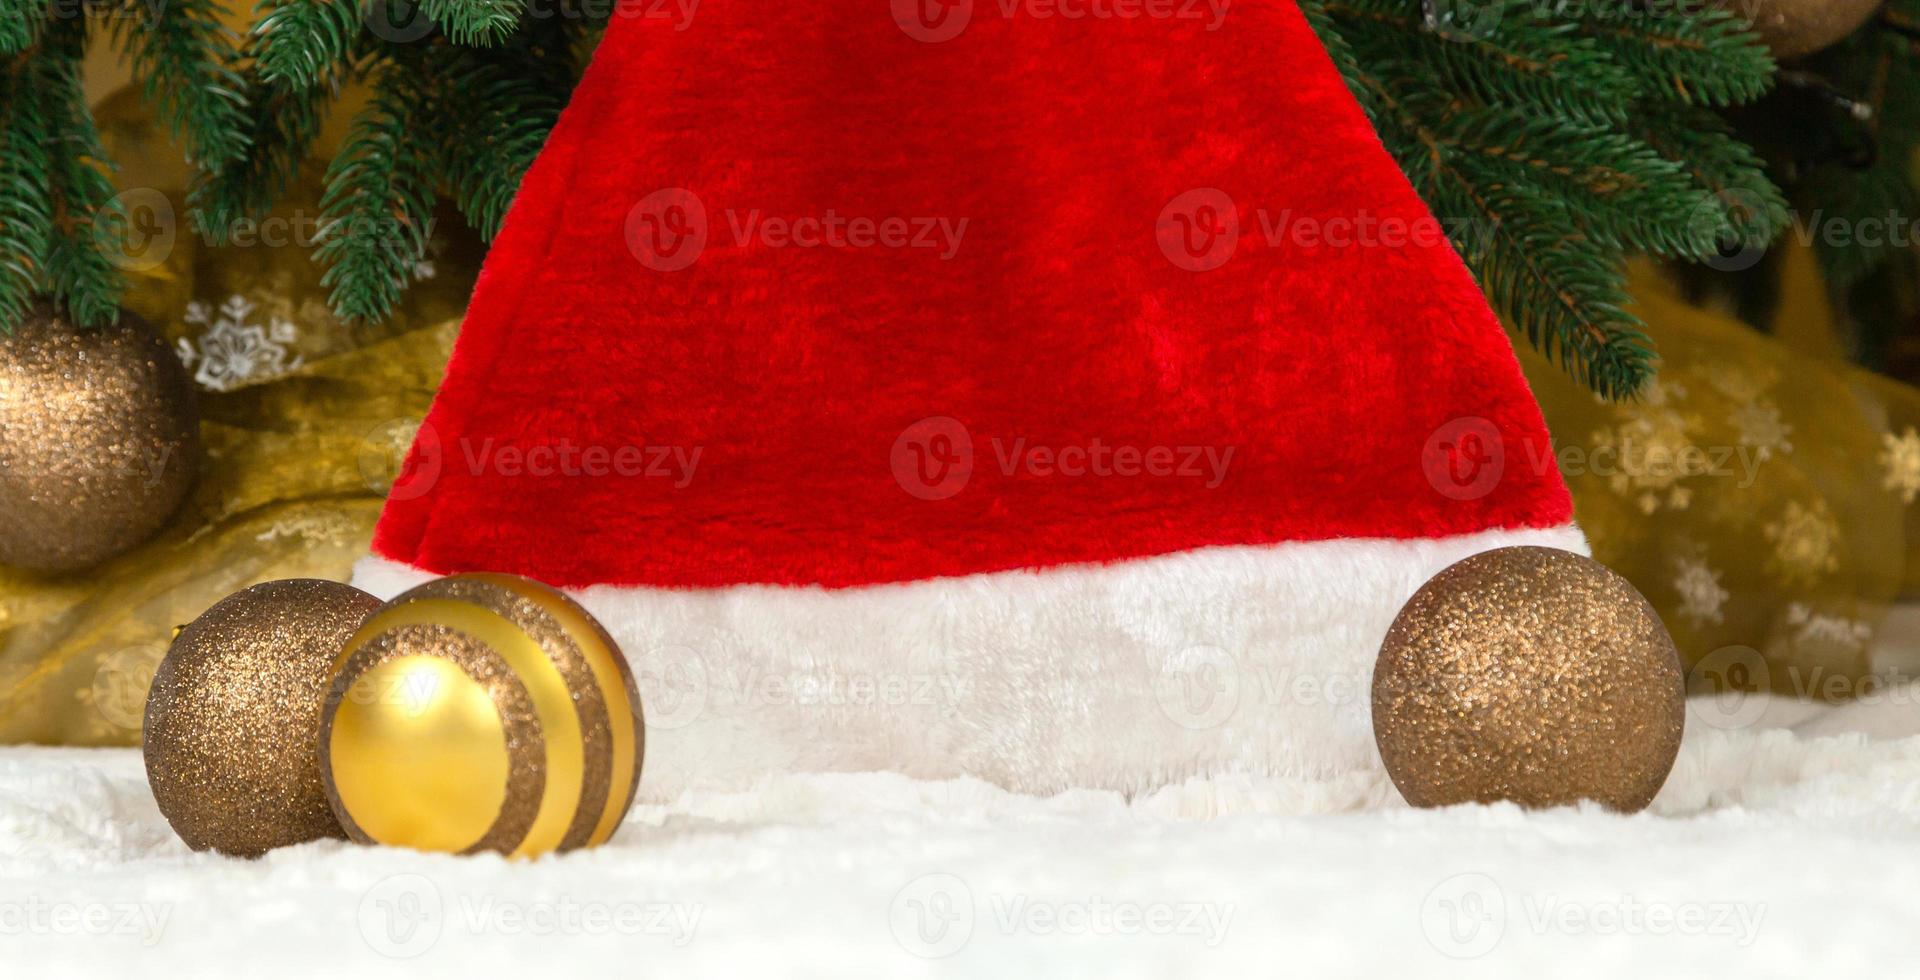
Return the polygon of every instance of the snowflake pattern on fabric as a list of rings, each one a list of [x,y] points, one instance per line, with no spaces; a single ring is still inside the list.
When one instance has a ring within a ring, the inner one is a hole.
[[[202,301],[189,302],[184,320],[205,327],[197,342],[183,337],[177,344],[181,362],[195,371],[195,382],[211,391],[225,392],[282,376],[302,366],[303,358],[289,355],[289,346],[298,340],[299,330],[291,321],[273,316],[265,326],[250,322],[257,306],[238,294],[229,297],[215,313]]]
[[[1680,612],[1696,625],[1719,624],[1724,621],[1723,606],[1732,594],[1721,585],[1720,573],[1699,557],[1676,557],[1673,584],[1681,600]]]
[[[1802,644],[1816,643],[1829,645],[1855,652],[1862,650],[1873,635],[1872,627],[1862,622],[1845,617],[1818,613],[1806,604],[1797,602],[1790,605],[1787,614],[1787,622],[1796,628],[1794,634],[1795,641]]]
[[[1840,536],[1838,525],[1824,501],[1816,500],[1810,507],[1794,500],[1788,502],[1780,518],[1765,524],[1763,531],[1774,547],[1768,565],[1786,581],[1810,584],[1839,568],[1837,547]]]
[[[1740,405],[1733,410],[1729,420],[1734,427],[1742,444],[1754,448],[1758,459],[1764,462],[1773,458],[1776,453],[1789,454],[1794,450],[1789,438],[1793,427],[1783,420],[1781,409],[1771,401],[1757,400]]]
[[[299,540],[311,544],[333,545],[342,543],[359,531],[358,524],[345,516],[335,513],[320,514],[305,514],[292,518],[279,520],[255,536],[255,540],[264,543],[285,539]]]
[[[1685,385],[1667,378],[1655,378],[1648,386],[1640,402],[1613,405],[1616,427],[1594,431],[1589,441],[1592,459],[1609,461],[1608,486],[1615,493],[1633,500],[1643,514],[1652,515],[1664,509],[1685,510],[1692,504],[1693,490],[1680,482],[1692,474],[1683,463],[1699,451],[1693,436],[1703,427],[1699,416],[1681,409],[1688,393]]]
[[[1882,435],[1883,449],[1879,458],[1885,470],[1883,487],[1899,494],[1903,503],[1911,504],[1920,493],[1920,433],[1913,427],[1909,427],[1898,437],[1888,432]]]

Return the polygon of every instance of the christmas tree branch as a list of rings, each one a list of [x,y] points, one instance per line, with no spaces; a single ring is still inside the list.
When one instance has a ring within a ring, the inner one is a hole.
[[[1875,150],[1863,166],[1824,165],[1810,176],[1803,191],[1807,201],[1818,202],[1817,219],[1849,227],[1874,227],[1897,215],[1920,222],[1920,197],[1915,190],[1915,159],[1920,147],[1920,43],[1897,30],[1869,30],[1839,45],[1817,63],[1841,89],[1851,93],[1871,111],[1863,126]],[[1919,263],[1910,244],[1896,240],[1899,235],[1849,235],[1840,240],[1821,237],[1820,256],[1831,285],[1845,292],[1886,265],[1898,262],[1909,289],[1920,290]],[[1920,0],[1891,0],[1885,15],[1894,20],[1920,18]]]
[[[1643,7],[1541,7],[1525,0],[1467,3],[1425,0],[1306,0],[1309,19],[1328,40],[1328,50],[1408,177],[1446,224],[1500,314],[1537,348],[1607,398],[1630,396],[1650,379],[1656,360],[1639,321],[1626,313],[1622,260],[1633,253],[1709,259],[1728,243],[1770,239],[1785,224],[1784,206],[1754,157],[1726,131],[1677,110],[1750,99],[1771,83],[1772,61],[1740,23],[1714,13],[1655,14]]]
[[[1478,183],[1512,185],[1559,197],[1584,238],[1617,250],[1659,242],[1667,215],[1689,212],[1699,205],[1699,191],[1682,169],[1630,135],[1616,130],[1564,125],[1507,107],[1479,107],[1443,117],[1453,141],[1464,148],[1458,165]]]
[[[260,218],[291,184],[322,127],[325,112],[337,92],[338,82],[323,82],[299,89],[265,82],[249,74],[250,89],[256,94],[249,107],[248,134],[250,153],[200,176],[189,195],[188,203],[199,231],[215,244],[225,243],[232,231],[245,220]]]
[[[438,112],[444,107],[432,87],[433,72],[416,70],[434,59],[411,58],[384,66],[371,80],[372,99],[357,117],[339,153],[327,171],[316,259],[330,266],[322,279],[336,312],[347,318],[378,320],[393,308],[425,253],[431,227],[445,134]]]
[[[42,60],[47,123],[60,135],[49,145],[50,235],[46,270],[49,290],[76,323],[85,326],[105,325],[117,319],[125,278],[111,256],[121,254],[112,228],[102,226],[101,221],[127,216],[104,214],[115,194],[106,154],[80,82],[86,27],[84,20],[69,19],[48,30],[48,57]]]
[[[1633,115],[1628,131],[1682,171],[1701,195],[1684,225],[1651,222],[1639,240],[1643,249],[1652,254],[1700,261],[1711,260],[1727,249],[1761,250],[1790,224],[1786,198],[1765,175],[1762,162],[1749,146],[1735,138],[1729,126],[1716,114],[1704,108],[1653,101],[1641,106]]]
[[[1771,84],[1777,66],[1745,22],[1729,11],[1711,8],[1692,13],[1656,12],[1644,8],[1600,6],[1592,7],[1579,24],[1580,33],[1596,42],[1614,63],[1628,70],[1649,97],[1702,105],[1724,106],[1751,101],[1763,94]]]
[[[0,0],[0,56],[19,54],[36,45],[49,13],[49,3],[45,0]]]
[[[217,0],[120,0],[99,8],[117,42],[128,55],[147,101],[176,138],[182,141],[195,165],[213,169],[243,157],[248,150],[245,85],[231,66],[237,57],[238,37],[222,25]]]
[[[8,330],[22,318],[43,278],[52,230],[52,213],[46,194],[52,172],[47,150],[52,132],[39,91],[41,64],[37,50],[18,54],[0,61],[0,321]]]
[[[338,77],[340,68],[348,59],[363,28],[360,5],[352,0],[265,0],[247,40],[247,53],[254,66],[256,84],[267,86],[279,93],[316,87]]]
[[[521,0],[424,0],[423,10],[455,44],[490,46],[503,42],[519,25],[524,6]]]
[[[456,100],[452,107],[458,114],[455,123],[460,136],[449,144],[448,175],[458,206],[471,225],[489,241],[499,227],[521,179],[537,155],[564,106],[565,79],[550,78],[538,53],[524,46],[509,58],[481,58],[465,52],[453,59],[449,80],[457,91],[479,93],[478,100]]]
[[[1384,113],[1375,123],[1394,135],[1388,145],[1419,146],[1421,152],[1402,152],[1402,159],[1416,161],[1409,174],[1438,215],[1469,221],[1445,221],[1453,241],[1474,268],[1493,301],[1537,349],[1606,398],[1630,395],[1651,374],[1653,353],[1638,320],[1624,311],[1623,275],[1604,252],[1583,245],[1578,233],[1539,218],[1556,212],[1511,184],[1483,183],[1457,164],[1459,153],[1444,137],[1421,121],[1416,101],[1404,101],[1376,80],[1368,80]]]
[[[1428,73],[1449,79],[1459,91],[1487,103],[1535,105],[1561,116],[1596,122],[1619,120],[1633,91],[1630,77],[1598,52],[1597,45],[1569,38],[1569,25],[1532,31],[1512,30],[1509,21],[1524,16],[1530,5],[1524,0],[1501,0],[1489,6],[1475,6],[1478,16],[1499,24],[1501,29],[1430,20],[1412,0],[1327,0],[1321,6],[1334,26],[1371,65],[1383,61],[1429,65]]]

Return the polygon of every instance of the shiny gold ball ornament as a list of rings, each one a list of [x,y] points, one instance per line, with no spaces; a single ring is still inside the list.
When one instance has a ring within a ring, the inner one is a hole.
[[[312,580],[286,580],[257,585],[224,599],[179,632],[155,674],[144,717],[144,755],[150,786],[163,815],[190,847],[241,856],[256,856],[277,847],[344,835],[331,810],[322,784],[319,751],[321,713],[333,660],[343,644],[380,603],[375,597],[340,583]]]
[[[559,591],[523,577],[472,573],[433,581],[401,595],[369,619],[338,655],[322,723],[322,766],[328,796],[342,825],[355,841],[455,853],[497,852],[522,858],[603,843],[612,836],[633,802],[644,752],[644,727],[635,681],[617,645],[589,614]]]
[[[1684,721],[1684,677],[1674,643],[1649,603],[1623,578],[1590,558],[1542,547],[1507,547],[1469,557],[1439,572],[1407,602],[1389,629],[1378,659],[1371,693],[1375,737],[1390,778],[1415,807],[1509,800],[1530,807],[1551,807],[1591,798],[1617,811],[1638,811],[1650,803],[1675,762]]]
[[[191,489],[199,463],[198,419],[192,382],[175,354],[145,321],[124,311],[115,324],[96,329],[79,329],[42,304],[10,332],[0,329],[0,564],[42,573],[88,569],[145,541],[164,525]]]
[[[1831,46],[1856,31],[1881,8],[1883,0],[1741,0],[1736,10],[1751,20],[1754,30],[1778,60],[1790,60],[1814,53]]]

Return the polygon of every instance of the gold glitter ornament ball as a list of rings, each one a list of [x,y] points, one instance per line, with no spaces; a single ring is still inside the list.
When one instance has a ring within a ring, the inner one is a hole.
[[[1474,555],[1439,572],[1408,601],[1391,626],[1376,664],[1371,698],[1375,736],[1388,773],[1405,798],[1416,807],[1508,800],[1530,807],[1551,807],[1590,798],[1618,811],[1634,812],[1648,805],[1666,778],[1679,749],[1684,717],[1684,678],[1674,643],[1649,603],[1623,578],[1591,559],[1546,547],[1509,547]]]
[[[1741,0],[1734,9],[1751,20],[1755,31],[1777,59],[1790,60],[1823,50],[1855,32],[1880,9],[1883,0]]]
[[[124,311],[116,324],[97,329],[80,330],[41,304],[9,334],[0,329],[0,564],[44,573],[88,569],[145,541],[161,528],[190,491],[199,463],[198,419],[192,384],[180,361],[146,322]]]
[[[317,580],[286,580],[257,585],[222,600],[180,632],[156,672],[144,716],[144,754],[150,786],[164,816],[190,847],[241,856],[257,856],[274,848],[322,838],[345,836],[331,812],[322,784],[319,755],[320,721],[331,665],[342,645],[380,604],[377,598],[343,584]]]
[[[635,681],[617,645],[588,613],[557,590],[513,575],[471,574],[431,581],[396,598],[366,622],[338,655],[322,721],[322,771],[328,796],[346,832],[356,841],[454,853],[496,852],[521,858],[605,843],[633,803],[644,753],[644,726]]]

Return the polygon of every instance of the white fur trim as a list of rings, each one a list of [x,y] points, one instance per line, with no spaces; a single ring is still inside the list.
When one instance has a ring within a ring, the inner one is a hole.
[[[1201,776],[1243,773],[1322,777],[1379,766],[1370,727],[1369,684],[1380,641],[1405,600],[1438,570],[1470,554],[1510,545],[1541,545],[1588,553],[1580,530],[1567,526],[1422,540],[1351,539],[1208,549],[1115,563],[993,573],[853,589],[759,586],[690,590],[600,586],[572,592],[614,635],[634,666],[649,726],[641,798],[666,801],[688,788],[739,788],[768,773],[892,770],[923,779],[973,775],[1022,792],[1049,793],[1073,786],[1137,792]],[[357,565],[354,584],[387,599],[434,576],[371,557]]]

